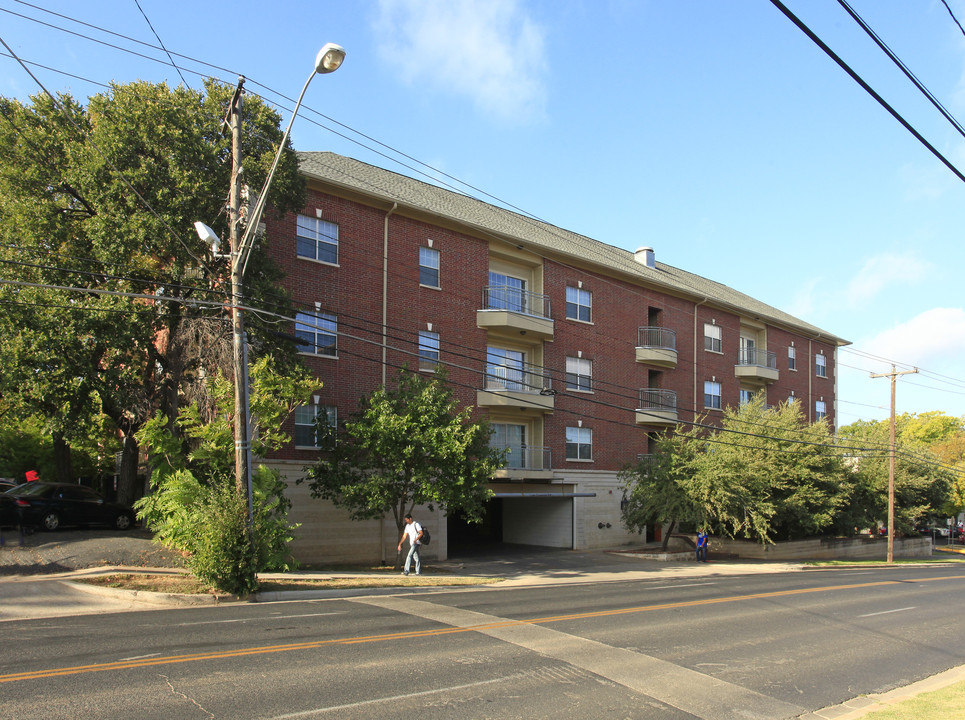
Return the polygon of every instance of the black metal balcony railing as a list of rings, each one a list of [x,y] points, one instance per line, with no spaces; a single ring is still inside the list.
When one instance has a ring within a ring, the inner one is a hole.
[[[651,410],[661,412],[677,412],[677,396],[675,391],[656,389],[641,389],[639,392],[639,400],[637,408],[641,410]]]
[[[522,445],[518,444],[514,445],[491,445],[496,449],[506,451],[504,469],[517,470],[552,470],[551,453],[551,448],[546,447]]]
[[[527,364],[517,367],[489,363],[486,368],[485,390],[492,391],[505,391],[522,393],[547,394],[552,391],[552,379],[548,371],[541,367]]]
[[[493,310],[506,310],[512,312],[546,318],[550,318],[550,301],[547,295],[530,292],[506,285],[486,286],[483,290],[483,308]]]
[[[638,340],[637,347],[644,348],[656,348],[661,349],[676,350],[676,332],[670,329],[659,327],[638,327]]]
[[[777,366],[776,353],[756,348],[744,348],[739,351],[738,366],[753,366],[766,368],[776,370]]]

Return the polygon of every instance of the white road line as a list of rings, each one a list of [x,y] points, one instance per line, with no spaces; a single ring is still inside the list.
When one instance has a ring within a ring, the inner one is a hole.
[[[394,702],[436,694],[457,691],[497,683],[517,680],[521,678],[520,673],[509,676],[433,690],[423,691],[335,706],[323,707],[284,715],[274,716],[269,720],[292,720],[296,718],[303,718],[326,713],[362,707],[369,705]]]
[[[256,622],[269,620],[293,619],[346,614],[343,612],[326,612],[324,613],[298,614],[281,616],[275,615],[260,617],[220,620],[180,623],[176,626],[182,627],[211,624],[224,624],[235,623]]]
[[[161,653],[153,653],[151,654],[122,658],[121,658],[116,662],[126,662],[160,656]]]
[[[862,618],[877,616],[916,609],[916,606],[910,607],[895,609],[873,613],[864,614],[857,617]]]

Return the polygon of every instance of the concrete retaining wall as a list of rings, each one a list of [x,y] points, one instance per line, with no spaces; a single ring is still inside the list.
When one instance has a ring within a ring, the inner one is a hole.
[[[736,555],[743,559],[753,559],[783,561],[845,559],[885,559],[887,555],[887,539],[868,535],[851,538],[818,538],[799,541],[783,542],[771,545],[721,538],[711,538],[709,544],[710,552]],[[931,557],[932,552],[932,538],[918,538],[900,538],[894,540],[894,557],[899,558]]]

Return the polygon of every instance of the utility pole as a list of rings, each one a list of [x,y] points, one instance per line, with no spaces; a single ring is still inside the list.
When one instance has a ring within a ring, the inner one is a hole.
[[[227,121],[230,126],[232,141],[232,166],[229,205],[229,233],[231,281],[232,343],[235,396],[234,423],[236,489],[239,494],[247,493],[250,524],[252,497],[251,490],[250,453],[247,358],[243,311],[242,265],[239,261],[241,248],[241,192],[242,160],[241,137],[244,75],[240,77],[229,108]]]
[[[887,552],[887,563],[892,564],[894,560],[894,500],[895,490],[894,485],[895,473],[896,440],[895,433],[896,378],[902,375],[919,373],[918,368],[908,371],[898,372],[893,364],[891,373],[871,374],[871,378],[889,377],[891,381],[890,428],[889,482],[888,487]]]

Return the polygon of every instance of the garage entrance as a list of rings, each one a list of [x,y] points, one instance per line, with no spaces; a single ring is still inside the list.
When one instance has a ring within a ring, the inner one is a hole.
[[[536,497],[516,495],[517,496],[495,497],[488,503],[482,524],[469,524],[460,513],[448,518],[449,558],[484,552],[488,553],[505,544],[573,549],[573,519],[574,505],[572,497]]]

